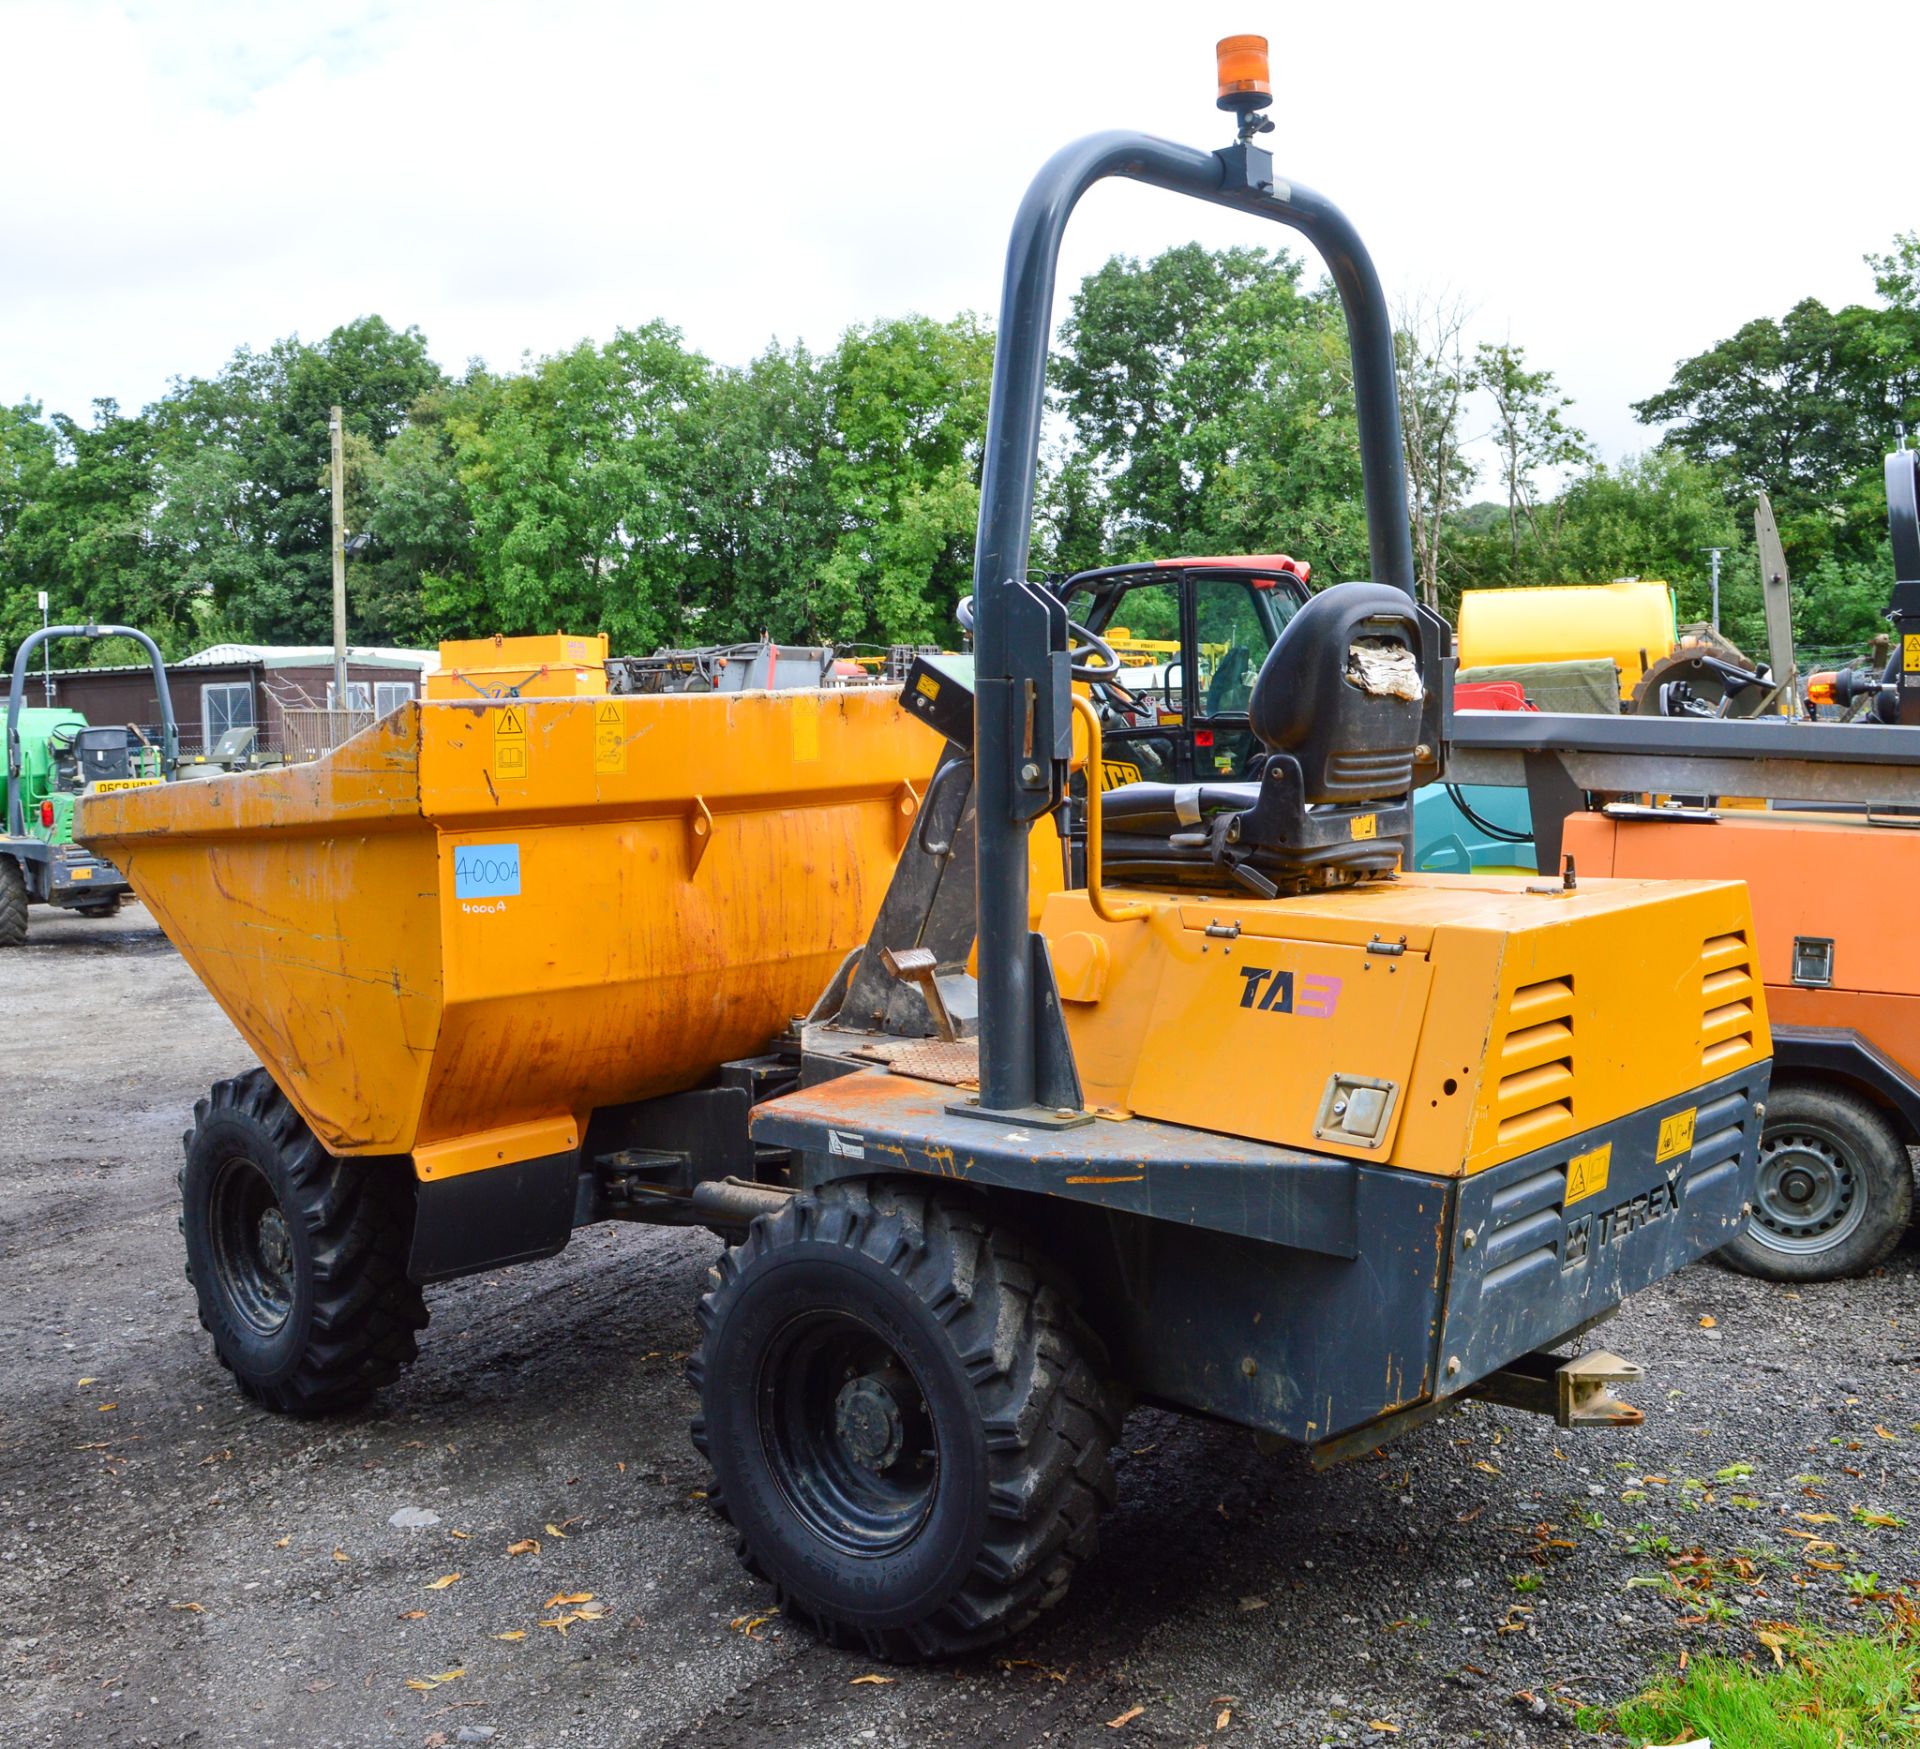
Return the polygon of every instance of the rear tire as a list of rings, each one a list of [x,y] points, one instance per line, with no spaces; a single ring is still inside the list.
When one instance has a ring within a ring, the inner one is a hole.
[[[28,895],[24,871],[13,856],[0,855],[0,948],[16,947],[25,943],[28,927]]]
[[[420,1290],[406,1276],[414,1204],[413,1180],[401,1161],[336,1160],[327,1153],[263,1068],[214,1086],[196,1106],[194,1128],[183,1137],[186,1161],[179,1175],[188,1277],[196,1289],[200,1319],[243,1393],[275,1412],[315,1415],[350,1407],[393,1380],[418,1354],[415,1333],[429,1321]]]
[[[1029,1243],[965,1203],[899,1184],[833,1184],[753,1223],[745,1240],[724,1255],[699,1309],[704,1338],[688,1369],[702,1401],[692,1438],[716,1470],[715,1501],[739,1534],[739,1551],[749,1570],[773,1583],[781,1608],[830,1642],[892,1660],[961,1654],[1005,1638],[1060,1600],[1096,1545],[1098,1515],[1115,1497],[1108,1453],[1119,1432],[1119,1405],[1104,1384],[1105,1350],[1074,1313],[1065,1282]]]
[[[1762,1129],[1760,1178],[1753,1214],[1741,1235],[1720,1254],[1730,1265],[1749,1274],[1776,1281],[1819,1281],[1859,1275],[1883,1261],[1904,1236],[1913,1214],[1913,1170],[1906,1145],[1885,1116],[1865,1098],[1842,1087],[1801,1083],[1775,1088]]]

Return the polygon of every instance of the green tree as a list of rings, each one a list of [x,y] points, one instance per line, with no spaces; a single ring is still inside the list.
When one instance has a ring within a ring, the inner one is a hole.
[[[21,639],[38,624],[37,593],[55,583],[54,568],[40,532],[44,506],[59,465],[57,436],[38,403],[28,401],[0,409],[0,647],[9,655]]]
[[[786,349],[774,343],[745,368],[717,372],[692,414],[686,506],[690,521],[689,558],[698,603],[689,633],[704,642],[748,641],[769,634],[780,640],[803,640],[819,621],[818,582],[832,554],[838,527],[831,477],[830,395],[827,363],[802,346]]]
[[[1876,293],[1890,309],[1904,311],[1920,310],[1920,230],[1897,234],[1886,253],[1867,253],[1863,258],[1874,275]]]
[[[1210,411],[1191,383],[1192,368],[1232,325],[1226,315],[1240,294],[1261,283],[1282,287],[1282,301],[1298,297],[1299,264],[1288,255],[1243,247],[1213,252],[1190,243],[1167,251],[1147,262],[1118,255],[1083,280],[1060,331],[1052,375],[1059,406],[1071,423],[1079,450],[1102,481],[1116,551],[1177,547],[1198,522],[1205,481],[1193,471],[1194,424]]]
[[[1425,298],[1408,302],[1399,313],[1395,332],[1396,362],[1415,566],[1422,601],[1435,612],[1451,612],[1453,602],[1442,602],[1441,578],[1449,563],[1449,534],[1460,502],[1477,477],[1477,469],[1464,453],[1463,417],[1474,387],[1474,369],[1463,352],[1462,335],[1467,313],[1456,298]]]
[[[465,504],[471,562],[429,571],[425,599],[431,620],[475,634],[605,629],[624,650],[680,641],[686,620],[687,520],[682,507],[690,407],[705,391],[709,366],[683,346],[679,332],[658,321],[529,365],[518,375],[496,379],[476,370],[443,409],[444,439]],[[416,469],[408,528],[433,551],[459,523],[458,512],[433,480],[432,447],[423,441],[405,451],[402,460]],[[381,517],[395,515],[388,487],[383,488]]]
[[[1243,248],[1212,252],[1192,243],[1144,262],[1118,256],[1084,281],[1062,328],[1053,377],[1056,402],[1077,440],[1075,452],[1060,472],[1059,504],[1071,508],[1080,541],[1098,526],[1114,559],[1225,551],[1291,550],[1331,575],[1364,575],[1366,552],[1346,341],[1337,303],[1326,290],[1301,291],[1299,264],[1287,255]]]
[[[396,330],[376,315],[339,326],[317,345],[288,337],[261,353],[242,347],[217,376],[181,380],[147,415],[155,428],[155,499],[165,507],[179,506],[165,543],[168,567],[210,586],[213,615],[241,635],[264,640],[324,642],[331,636],[331,511],[327,483],[330,407],[340,404],[347,432],[381,452],[402,426],[410,407],[444,381],[418,329]]]
[[[978,482],[992,368],[993,338],[984,323],[969,315],[946,322],[911,316],[848,330],[826,366],[831,429],[828,480],[836,537],[807,602],[807,635],[820,640],[926,641],[946,634],[958,598],[969,591],[979,504]]]
[[[1510,343],[1481,343],[1476,349],[1471,384],[1486,394],[1494,408],[1495,420],[1491,435],[1498,453],[1501,482],[1506,491],[1509,550],[1508,582],[1521,581],[1521,530],[1524,523],[1534,553],[1543,561],[1548,579],[1557,580],[1559,533],[1556,504],[1548,503],[1543,517],[1539,477],[1543,470],[1562,470],[1592,461],[1592,448],[1585,435],[1564,418],[1572,399],[1560,393],[1553,371],[1528,369],[1524,348]]]
[[[1669,426],[1662,443],[1700,462],[1720,465],[1736,498],[1749,505],[1762,490],[1772,499],[1790,562],[1798,573],[1828,555],[1855,562],[1873,556],[1886,514],[1879,465],[1897,423],[1912,424],[1920,414],[1920,311],[1896,302],[1888,309],[1854,305],[1835,312],[1809,297],[1778,319],[1758,318],[1705,352],[1680,363],[1668,388],[1634,405],[1643,422]],[[1910,298],[1898,247],[1892,256],[1875,260],[1884,294]]]
[[[1669,450],[1656,449],[1629,457],[1616,466],[1597,464],[1569,482],[1559,501],[1560,555],[1566,576],[1591,583],[1630,576],[1661,579],[1673,585],[1681,621],[1708,620],[1711,609],[1709,548],[1722,548],[1722,616],[1725,632],[1744,648],[1764,649],[1763,613],[1750,518],[1743,518],[1729,503],[1718,473]]]

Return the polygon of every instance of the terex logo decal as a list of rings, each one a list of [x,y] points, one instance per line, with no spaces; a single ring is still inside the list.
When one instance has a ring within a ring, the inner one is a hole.
[[[1682,1205],[1684,1193],[1677,1171],[1665,1182],[1608,1209],[1570,1219],[1565,1224],[1562,1252],[1562,1270],[1571,1270],[1587,1262],[1594,1255],[1608,1247],[1618,1245],[1645,1226],[1674,1215]]]
[[[1309,1018],[1329,1018],[1334,1014],[1342,985],[1342,979],[1330,975],[1308,974],[1297,979],[1291,970],[1246,966],[1239,969],[1244,984],[1239,1006],[1267,1012],[1290,1013]]]

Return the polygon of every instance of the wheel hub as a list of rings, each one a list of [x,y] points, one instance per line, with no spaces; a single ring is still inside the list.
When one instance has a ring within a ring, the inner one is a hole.
[[[755,1391],[762,1446],[771,1475],[798,1519],[814,1537],[846,1554],[872,1558],[903,1549],[919,1536],[933,1509],[940,1481],[939,1436],[927,1396],[914,1370],[874,1326],[852,1311],[818,1306],[792,1317],[772,1338],[759,1359]]]
[[[1763,1136],[1754,1229],[1757,1238],[1774,1249],[1791,1252],[1816,1252],[1830,1249],[1851,1234],[1865,1216],[1866,1206],[1859,1178],[1845,1153],[1824,1136],[1805,1131],[1783,1131]]]
[[[283,1213],[277,1206],[268,1209],[260,1217],[257,1234],[261,1262],[269,1272],[283,1278],[291,1274],[292,1260],[291,1239]]]
[[[291,1226],[264,1171],[251,1159],[237,1153],[220,1163],[209,1198],[208,1223],[216,1287],[233,1317],[262,1337],[271,1337],[283,1329],[292,1315],[298,1271]]]
[[[905,1439],[904,1421],[898,1405],[886,1382],[870,1374],[850,1379],[839,1392],[835,1402],[834,1431],[849,1457],[864,1469],[878,1475],[891,1467],[900,1455]]]

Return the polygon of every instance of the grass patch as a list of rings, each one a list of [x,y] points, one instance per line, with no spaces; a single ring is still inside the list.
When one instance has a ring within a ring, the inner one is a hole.
[[[1920,1607],[1903,1594],[1894,1594],[1888,1612],[1874,1615],[1866,1632],[1841,1636],[1774,1623],[1760,1636],[1764,1650],[1755,1662],[1703,1656],[1610,1714],[1583,1710],[1577,1722],[1589,1730],[1615,1729],[1639,1747],[1706,1738],[1718,1749],[1832,1749],[1836,1746],[1920,1745]]]

